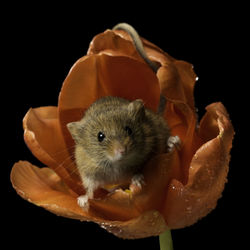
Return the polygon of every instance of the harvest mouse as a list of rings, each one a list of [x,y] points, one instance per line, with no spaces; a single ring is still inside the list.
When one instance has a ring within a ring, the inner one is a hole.
[[[117,97],[108,96],[99,99],[90,106],[81,120],[67,124],[67,126],[75,142],[75,160],[84,186],[86,190],[86,194],[82,196],[78,197],[78,204],[85,209],[88,209],[88,199],[92,199],[97,188],[110,184],[117,184],[130,179],[132,183],[140,187],[143,183],[142,168],[143,164],[154,154],[167,152],[175,143],[175,137],[171,137],[169,129],[163,117],[144,107],[143,101],[139,99],[131,101]]]
[[[66,124],[75,142],[75,161],[84,186],[86,190],[86,194],[78,197],[78,204],[83,208],[87,210],[89,205],[88,200],[94,198],[94,191],[98,188],[110,184],[120,184],[129,180],[134,184],[140,188],[144,182],[142,172],[142,168],[144,164],[152,155],[162,153],[169,151],[175,146],[179,147],[180,141],[179,136],[170,136],[170,131],[166,122],[161,115],[164,111],[166,103],[166,98],[161,94],[157,114],[145,108],[142,100],[138,99],[133,101],[129,101],[118,97],[104,97],[93,103],[85,113],[84,117],[79,121]],[[138,34],[133,27],[125,23],[122,23],[115,26],[112,30],[121,29],[127,32],[131,37],[138,53],[155,73],[160,66],[148,58]]]

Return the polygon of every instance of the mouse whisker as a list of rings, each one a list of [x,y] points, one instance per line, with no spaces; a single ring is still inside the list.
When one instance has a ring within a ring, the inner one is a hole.
[[[67,170],[67,171],[69,175],[66,177],[64,177],[64,179],[68,179],[72,177],[73,174],[78,173],[78,169],[76,168],[72,170],[71,171]],[[75,163],[76,162],[71,162],[68,166],[68,168],[69,170]],[[55,170],[56,172],[56,169],[60,167],[61,166],[63,165],[61,163]]]
[[[56,151],[56,152],[51,155],[54,159],[55,156],[55,158],[59,156],[64,154],[68,154],[69,151],[72,150],[74,151],[75,147],[75,145],[74,145],[70,147],[66,147],[65,149]]]
[[[55,173],[58,169],[58,168],[62,167],[65,163],[71,159],[72,160],[73,160],[73,162],[71,161],[70,165],[69,163],[68,165],[68,169],[70,169],[70,167],[71,167],[75,164],[75,160],[74,162],[73,157],[72,155],[67,155],[69,156],[65,157],[64,158],[62,161],[58,162],[58,166],[55,168],[54,169]],[[56,154],[52,155],[52,158],[56,156],[58,157],[62,152],[66,152],[67,150],[68,149],[60,151]],[[70,148],[72,148],[72,149],[76,146],[74,146]],[[68,173],[71,174],[73,173]]]

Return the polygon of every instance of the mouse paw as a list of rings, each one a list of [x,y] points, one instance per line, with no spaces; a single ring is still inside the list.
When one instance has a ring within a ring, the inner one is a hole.
[[[88,195],[82,195],[78,197],[77,200],[78,205],[85,210],[88,211],[89,207],[89,204],[88,199],[89,199]]]
[[[181,141],[179,137],[180,136],[170,136],[168,139],[167,143],[168,151],[168,152],[172,152],[175,147],[178,151],[180,149],[181,145]]]
[[[144,177],[143,174],[137,174],[133,176],[131,180],[131,184],[130,187],[131,191],[135,192],[136,191],[140,191],[142,189],[142,185],[145,185]]]

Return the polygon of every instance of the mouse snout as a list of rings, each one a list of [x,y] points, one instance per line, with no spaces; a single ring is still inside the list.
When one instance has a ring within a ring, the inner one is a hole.
[[[123,155],[126,151],[126,146],[124,144],[119,141],[114,141],[113,145],[113,149],[115,154],[119,154]]]
[[[122,142],[117,141],[113,141],[112,149],[111,150],[110,155],[110,159],[113,161],[115,161],[119,160],[123,157],[126,152],[126,146],[121,143]]]
[[[115,154],[123,154],[127,151],[126,150],[124,146],[120,146],[114,149]]]

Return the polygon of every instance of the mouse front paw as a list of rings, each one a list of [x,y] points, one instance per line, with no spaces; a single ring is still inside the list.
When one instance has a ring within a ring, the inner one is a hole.
[[[143,186],[141,185],[145,185],[144,177],[143,174],[137,174],[133,176],[131,182],[132,185],[135,185],[139,187],[140,188]]]
[[[78,205],[86,211],[88,211],[89,207],[89,204],[88,199],[89,199],[88,195],[82,195],[78,197],[77,200]]]
[[[143,174],[137,174],[133,176],[131,180],[130,190],[133,192],[139,192],[142,188],[143,185],[145,185],[144,177]]]
[[[170,136],[168,139],[167,143],[168,151],[168,152],[172,152],[175,147],[178,151],[180,149],[181,145],[181,141],[179,137],[180,136]]]

